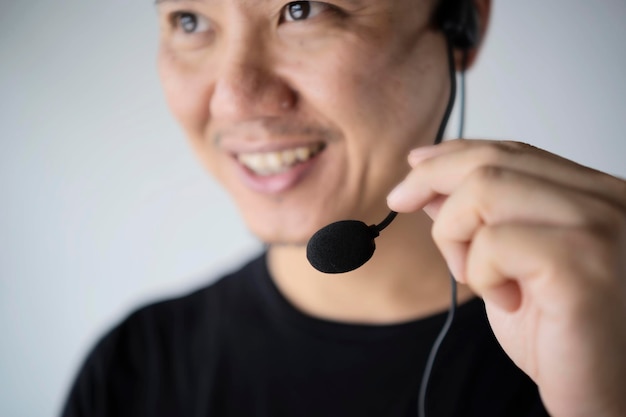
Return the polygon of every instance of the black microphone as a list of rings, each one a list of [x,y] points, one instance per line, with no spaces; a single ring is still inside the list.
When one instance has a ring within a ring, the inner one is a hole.
[[[388,226],[396,216],[396,212],[392,211],[380,224],[367,226],[363,221],[349,220],[340,221],[330,224],[316,232],[310,239],[307,245],[307,259],[314,268],[321,272],[333,274],[349,272],[358,268],[367,262],[372,256],[376,247],[374,240],[384,228]]]

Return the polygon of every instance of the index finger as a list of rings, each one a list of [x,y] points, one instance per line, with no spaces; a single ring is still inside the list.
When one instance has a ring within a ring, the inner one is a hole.
[[[431,147],[418,148],[410,153],[409,161],[413,168],[402,183],[388,195],[388,204],[391,209],[401,212],[417,211],[439,196],[452,194],[457,187],[474,171],[481,167],[491,166],[511,169],[553,182],[567,187],[576,189],[592,196],[602,199],[626,209],[626,182],[604,173],[583,166],[545,151],[523,143],[504,141],[455,140]]]

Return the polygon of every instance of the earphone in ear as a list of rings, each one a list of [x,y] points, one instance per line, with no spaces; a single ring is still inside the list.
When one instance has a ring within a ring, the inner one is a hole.
[[[435,17],[437,24],[445,34],[455,49],[468,50],[478,45],[480,38],[479,19],[478,12],[472,0],[440,0],[441,2],[438,7]]]

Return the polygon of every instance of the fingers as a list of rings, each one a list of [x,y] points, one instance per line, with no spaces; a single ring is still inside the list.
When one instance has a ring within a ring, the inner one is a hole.
[[[468,245],[483,226],[504,224],[508,223],[568,227],[608,228],[612,226],[606,222],[618,217],[619,213],[608,203],[591,197],[586,193],[529,175],[502,168],[486,167],[475,170],[440,207],[433,229],[433,238],[446,258],[453,273],[461,282],[465,282],[465,267]]]
[[[468,249],[466,274],[468,283],[472,289],[483,297],[492,329],[511,358],[540,385],[544,400],[554,414],[569,414],[580,409],[582,405],[570,406],[576,401],[586,405],[585,415],[599,415],[598,409],[624,405],[622,392],[615,389],[626,376],[626,364],[621,359],[626,348],[626,340],[623,323],[626,316],[625,291],[626,264],[623,257],[626,247],[624,227],[614,233],[587,227],[571,227],[513,223],[507,223],[482,227],[475,235]],[[624,415],[619,413],[605,415]]]
[[[546,315],[545,319],[563,319],[563,315],[577,312],[581,320],[589,319],[589,302],[600,302],[607,305],[616,304],[613,299],[623,297],[623,283],[615,279],[615,268],[621,257],[618,251],[624,248],[607,238],[606,234],[580,227],[566,227],[538,225],[505,224],[483,227],[476,235],[469,248],[466,271],[467,282],[473,290],[482,296],[489,303],[509,312],[523,307],[525,300],[532,298],[534,305]]]
[[[589,236],[605,234],[603,243],[610,242],[610,234],[623,237],[626,219],[626,182],[605,174],[597,172],[531,146],[512,142],[498,142],[457,140],[433,147],[420,148],[411,153],[409,159],[413,169],[406,179],[388,196],[389,207],[397,211],[413,211],[423,208],[434,220],[433,237],[456,278],[462,282],[468,281],[468,257],[477,235],[486,227],[510,225],[525,226],[531,231],[538,227],[581,230]],[[509,285],[502,298],[511,300],[515,297],[513,287]],[[520,259],[525,259],[526,253],[519,252]],[[607,260],[600,252],[596,258]],[[568,246],[568,241],[560,241],[560,245]],[[513,276],[498,278],[504,280],[518,277]],[[614,247],[624,245],[613,241]],[[502,281],[491,286],[495,287],[506,282]],[[533,250],[533,245],[529,244],[527,250]]]
[[[626,364],[606,358],[620,358],[626,344],[623,321],[626,316],[626,181],[581,166],[544,151],[519,143],[458,140],[413,151],[409,157],[412,170],[406,178],[388,197],[389,208],[401,212],[423,209],[434,219],[433,237],[456,279],[465,283],[484,298],[494,334],[514,361],[537,382],[553,410],[571,410],[572,394],[591,410],[625,404],[611,389],[623,379]]]
[[[601,198],[626,209],[626,183],[614,177],[579,165],[550,153],[522,143],[466,140],[455,140],[435,146],[419,148],[410,153],[409,161],[413,169],[403,182],[389,195],[388,204],[394,210],[401,212],[408,212],[420,209],[438,195],[450,195],[462,181],[476,169],[487,166],[504,167],[551,181],[589,194],[597,198]]]
[[[564,266],[580,271],[587,268],[573,246],[563,245],[575,232],[571,229],[538,225],[531,226],[525,225],[506,224],[484,227],[477,233],[468,252],[466,279],[471,288],[483,297],[487,303],[508,311],[520,309],[523,301],[523,292],[532,292],[534,301],[544,304],[549,311],[559,314],[564,310],[556,305],[565,295],[565,291],[572,292],[571,285],[555,285],[555,281],[571,275],[571,271],[562,270]]]

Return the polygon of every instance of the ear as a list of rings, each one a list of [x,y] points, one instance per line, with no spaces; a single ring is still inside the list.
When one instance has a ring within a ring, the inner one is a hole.
[[[465,71],[471,68],[476,60],[486,35],[490,17],[491,7],[491,0],[473,0],[472,2],[478,18],[479,41],[477,45],[467,51],[467,58],[465,67]],[[464,51],[457,49],[455,52],[455,64],[458,71],[463,70],[463,59]]]

